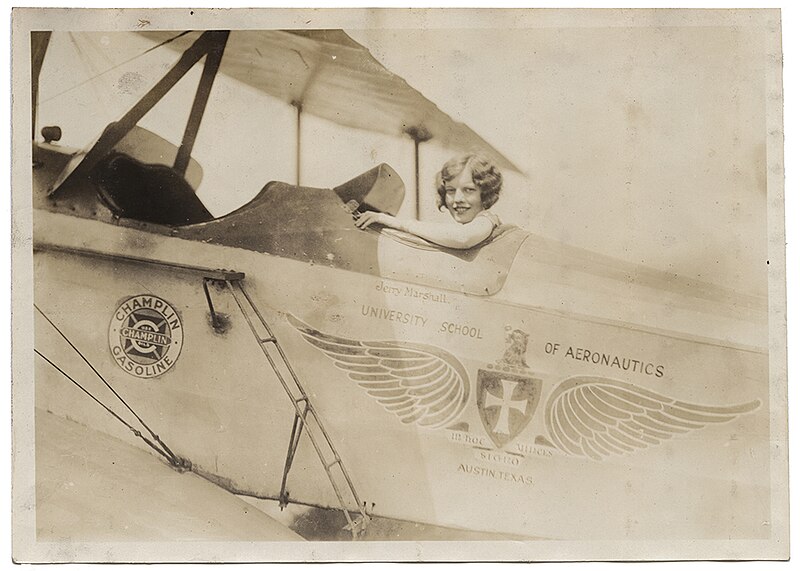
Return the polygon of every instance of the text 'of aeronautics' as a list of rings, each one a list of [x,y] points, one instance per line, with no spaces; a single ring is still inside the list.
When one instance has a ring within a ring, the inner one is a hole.
[[[623,371],[643,374],[660,378],[664,376],[665,365],[645,361],[627,356],[622,356],[611,353],[597,351],[587,348],[551,342],[545,342],[544,351],[547,355],[569,359],[617,369]]]

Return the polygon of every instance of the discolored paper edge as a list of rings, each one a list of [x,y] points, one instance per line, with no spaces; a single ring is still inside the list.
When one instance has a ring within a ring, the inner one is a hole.
[[[123,562],[217,561],[450,561],[761,559],[784,559],[788,556],[787,363],[786,328],[786,269],[784,211],[783,116],[781,25],[779,10],[736,10],[704,11],[676,10],[660,14],[660,21],[682,26],[731,25],[761,25],[767,34],[766,127],[769,250],[770,400],[772,445],[771,478],[773,539],[761,541],[566,541],[309,543],[304,545],[281,543],[129,543],[47,543],[35,541],[35,489],[32,360],[27,357],[33,354],[31,200],[31,147],[29,143],[30,96],[30,31],[39,29],[60,30],[110,30],[208,28],[244,29],[267,28],[495,27],[496,18],[469,9],[446,13],[435,10],[206,10],[202,9],[126,10],[20,9],[13,12],[12,41],[13,105],[12,160],[12,305],[13,557],[18,562],[110,561]],[[576,11],[547,10],[538,12],[535,26],[627,26],[648,25],[651,14],[626,10]],[[523,27],[531,25],[524,10],[514,17],[502,20]]]

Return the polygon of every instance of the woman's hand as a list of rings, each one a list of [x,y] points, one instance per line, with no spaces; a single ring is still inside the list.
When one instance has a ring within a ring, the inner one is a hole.
[[[363,230],[372,224],[380,224],[389,227],[394,227],[393,223],[395,219],[393,216],[383,213],[371,211],[367,211],[359,215],[355,222],[356,227]]]

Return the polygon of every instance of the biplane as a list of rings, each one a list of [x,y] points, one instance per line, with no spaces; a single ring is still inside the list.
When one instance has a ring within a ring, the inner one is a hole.
[[[205,172],[192,153],[218,73],[292,106],[299,122],[307,112],[413,139],[415,152],[429,139],[450,147],[478,148],[508,170],[516,167],[465,125],[451,119],[341,31],[268,31],[142,32],[156,50],[173,50],[177,59],[148,91],[83,150],[61,147],[57,125],[36,126],[36,100],[51,33],[32,33],[35,368],[39,478],[51,482],[59,465],[48,445],[69,456],[80,436],[64,444],[65,434],[88,429],[107,452],[105,467],[113,482],[115,453],[131,472],[197,487],[193,473],[218,492],[336,511],[339,525],[355,538],[369,537],[371,522],[384,518],[501,537],[597,540],[762,538],[770,535],[767,303],[764,298],[558,242],[514,225],[501,225],[485,242],[469,250],[450,250],[392,229],[357,230],[353,213],[373,210],[396,214],[406,199],[405,184],[389,163],[318,189],[292,182],[262,181],[254,198],[230,212],[214,216],[196,193]],[[203,66],[181,141],[177,145],[138,123],[191,69]],[[272,522],[252,515],[230,527],[263,538]],[[42,510],[40,533],[47,535],[46,521],[75,519],[68,506]],[[128,526],[122,514],[117,531],[122,539]],[[120,451],[120,440],[141,450]],[[176,522],[176,537],[189,532]],[[331,98],[333,88],[351,95]]]

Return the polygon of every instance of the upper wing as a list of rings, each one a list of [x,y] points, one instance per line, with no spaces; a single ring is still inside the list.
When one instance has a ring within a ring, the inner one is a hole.
[[[708,424],[726,422],[740,415],[757,409],[762,404],[758,400],[735,406],[705,406],[678,401],[624,382],[594,377],[573,377],[562,382],[548,399],[545,422],[553,444],[568,454],[587,456],[597,460],[613,454],[626,454],[658,444],[675,435],[702,428]]]
[[[308,342],[322,351],[333,360],[336,366],[348,372],[348,376],[362,387],[386,409],[395,414],[405,423],[415,423],[421,426],[436,428],[448,424],[459,416],[465,407],[469,397],[469,377],[463,366],[453,355],[432,346],[398,341],[359,341],[325,334],[314,329],[291,315],[286,314],[288,321],[299,331]]]

